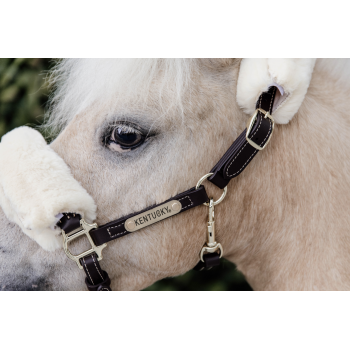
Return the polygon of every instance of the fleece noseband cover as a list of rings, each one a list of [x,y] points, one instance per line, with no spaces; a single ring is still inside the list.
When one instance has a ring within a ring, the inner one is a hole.
[[[39,132],[31,128],[23,126],[13,130],[2,137],[0,145],[0,205],[9,220],[19,225],[25,234],[34,240],[45,250],[51,251],[62,247],[61,229],[55,226],[62,213],[67,212],[79,213],[88,222],[93,222],[96,217],[96,206],[93,199],[72,175],[70,169],[60,156],[49,146]]]

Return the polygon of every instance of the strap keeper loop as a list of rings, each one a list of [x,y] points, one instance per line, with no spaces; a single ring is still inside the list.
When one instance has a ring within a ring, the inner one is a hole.
[[[94,285],[90,284],[87,277],[85,279],[85,283],[89,291],[111,291],[111,286],[110,288],[111,281],[106,271],[102,271],[103,273],[104,279],[101,283]]]
[[[274,130],[274,120],[270,113],[260,108],[258,108],[250,119],[247,124],[246,139],[249,144],[253,147],[259,151],[263,150],[266,147],[270,140]],[[272,130],[266,142],[263,146],[261,146],[257,144],[249,138],[249,136],[257,118],[259,112],[263,114],[265,119],[268,118],[272,121]]]

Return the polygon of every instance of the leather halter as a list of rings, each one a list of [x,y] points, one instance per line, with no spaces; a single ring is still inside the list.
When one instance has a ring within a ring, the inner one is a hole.
[[[85,282],[89,291],[109,291],[111,282],[107,273],[101,269],[99,262],[102,258],[102,249],[106,247],[106,243],[119,238],[174,215],[178,214],[203,204],[209,206],[208,241],[201,251],[200,260],[194,269],[199,270],[219,265],[223,250],[220,244],[215,241],[214,218],[214,206],[222,200],[226,193],[226,187],[231,179],[239,175],[247,166],[259,151],[265,148],[269,141],[273,132],[274,122],[271,116],[277,88],[273,86],[268,91],[261,94],[256,105],[257,110],[250,120],[247,127],[234,142],[224,155],[208,174],[202,177],[196,186],[171,198],[163,203],[149,207],[139,212],[128,215],[99,227],[95,224],[89,225],[77,214],[65,213],[57,225],[61,228],[64,241],[64,248],[67,256],[78,264],[79,268],[84,270],[86,274]],[[68,248],[68,243],[82,235],[86,235],[92,245],[91,249],[76,256],[71,253]],[[223,196],[216,202],[209,198],[202,183],[207,178],[211,182],[224,191]]]

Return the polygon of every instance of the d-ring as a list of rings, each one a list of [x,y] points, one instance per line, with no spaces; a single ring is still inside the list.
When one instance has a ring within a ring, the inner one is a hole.
[[[213,205],[217,205],[222,202],[225,197],[227,193],[227,186],[223,189],[223,193],[220,198],[216,201],[214,201]],[[196,189],[198,189],[204,180],[205,180],[210,177],[214,173],[209,173],[205,175],[197,182]],[[204,205],[209,206],[209,203],[204,203]]]

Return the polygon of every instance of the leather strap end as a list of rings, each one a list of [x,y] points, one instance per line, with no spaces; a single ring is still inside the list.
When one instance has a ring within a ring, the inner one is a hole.
[[[87,276],[85,279],[85,283],[89,291],[111,291],[111,287],[110,286],[111,282],[109,277],[106,271],[103,271],[104,276],[104,280],[101,282],[95,285],[92,285],[89,281]]]
[[[61,229],[67,233],[79,228],[80,226],[81,215],[80,214],[70,213],[63,213],[63,217],[58,221],[56,225],[61,228]]]
[[[102,270],[100,265],[96,254],[92,252],[92,254],[84,257],[79,260],[82,265],[86,276],[85,282],[87,287],[89,291],[111,291],[110,284],[111,282],[108,275],[106,271]]]
[[[193,270],[200,271],[205,270],[209,270],[214,267],[219,266],[221,261],[220,260],[220,254],[216,253],[208,253],[210,254],[205,254],[203,257],[204,262],[200,260],[198,264],[193,268]]]

